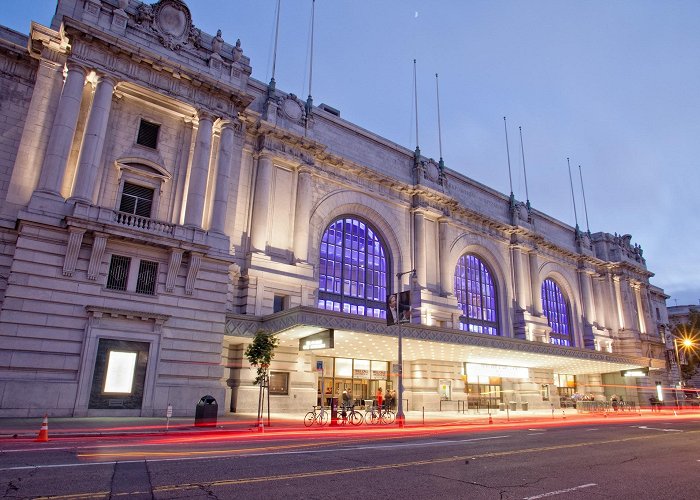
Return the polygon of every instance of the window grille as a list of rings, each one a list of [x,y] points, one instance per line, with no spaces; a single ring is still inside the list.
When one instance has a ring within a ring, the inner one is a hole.
[[[552,279],[545,279],[542,285],[541,291],[543,311],[547,318],[549,326],[553,329],[550,334],[550,343],[563,346],[572,346],[571,330],[568,305],[560,288]]]
[[[155,295],[158,269],[158,263],[152,261],[140,260],[138,276],[136,287],[136,293],[151,295]]]
[[[138,133],[137,140],[137,144],[145,146],[153,149],[157,148],[158,137],[159,133],[160,125],[149,122],[145,120],[141,120]]]
[[[319,308],[329,310],[379,318],[386,318],[386,305],[388,260],[384,245],[376,231],[363,221],[349,217],[343,217],[330,224],[323,235],[320,251]]]
[[[154,193],[154,189],[125,182],[123,186],[119,211],[143,217],[151,217],[151,212]]]
[[[459,258],[454,274],[455,286],[455,294],[462,312],[460,319],[460,329],[476,333],[483,333],[493,335],[499,335],[498,324],[496,291],[491,273],[482,261],[477,256],[464,254]]]
[[[128,257],[116,255],[112,255],[109,268],[106,288],[111,290],[126,291],[130,264],[131,259]]]

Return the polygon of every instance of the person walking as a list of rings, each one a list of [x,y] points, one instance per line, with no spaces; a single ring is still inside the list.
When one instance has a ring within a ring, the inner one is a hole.
[[[376,399],[376,403],[378,410],[381,410],[383,402],[383,391],[381,387],[380,386],[377,390],[375,398]]]

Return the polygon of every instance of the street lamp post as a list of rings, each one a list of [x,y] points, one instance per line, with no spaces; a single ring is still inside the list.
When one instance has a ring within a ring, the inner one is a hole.
[[[403,393],[404,389],[403,382],[403,369],[402,346],[401,316],[401,312],[397,301],[397,320],[398,352],[398,397],[396,421],[399,427],[403,428],[405,424],[405,416],[403,408]],[[413,270],[395,274],[399,281],[399,292],[402,291],[401,279],[404,275],[409,274],[415,275],[416,272],[414,268]]]
[[[680,339],[674,336],[673,339],[674,349],[676,358],[678,373],[678,383],[676,389],[674,389],[676,403],[676,407],[679,407],[678,397],[677,390],[681,388],[683,379],[679,346],[678,345],[678,341],[681,340],[681,346],[686,352],[686,357],[688,350],[695,347],[695,342],[690,338],[684,338]]]

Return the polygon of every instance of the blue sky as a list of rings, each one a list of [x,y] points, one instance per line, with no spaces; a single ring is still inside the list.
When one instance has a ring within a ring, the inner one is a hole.
[[[591,232],[631,233],[633,242],[642,246],[649,270],[656,274],[651,281],[671,295],[668,305],[700,302],[700,205],[697,194],[700,183],[700,29],[700,2],[627,0],[550,1],[448,0],[317,0],[312,94],[315,104],[325,103],[341,111],[342,117],[404,146],[416,147],[413,96],[413,59],[417,59],[419,144],[424,155],[439,158],[435,73],[439,73],[443,156],[448,167],[507,194],[509,185],[502,117],[508,118],[513,187],[517,199],[526,199],[517,127],[522,125],[530,202],[535,208],[574,226],[574,218],[566,159],[571,158],[579,226],[587,228],[577,167],[581,164]],[[221,29],[225,40],[231,43],[240,38],[244,52],[251,60],[254,78],[267,82],[271,75],[276,0],[189,0],[194,24],[209,34]],[[282,0],[276,79],[278,88],[305,98],[308,93],[308,61],[311,0]],[[3,1],[0,23],[27,34],[31,19],[47,25],[55,9],[55,0]]]

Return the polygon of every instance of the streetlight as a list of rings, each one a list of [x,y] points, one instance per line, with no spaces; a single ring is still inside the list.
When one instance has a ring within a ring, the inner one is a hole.
[[[679,347],[679,339],[682,348],[686,351],[685,353],[687,357],[687,350],[695,348],[695,343],[693,339],[688,337],[679,338],[674,335],[673,340],[675,353],[676,357],[678,372],[678,382],[677,389],[681,389],[683,378],[682,374],[681,361]],[[678,408],[678,397],[676,392],[676,405]]]
[[[400,325],[402,316],[400,308],[397,300],[397,322],[396,322],[398,338],[398,384],[399,388],[398,393],[398,400],[396,421],[399,427],[403,428],[405,424],[405,417],[403,409],[403,370],[402,347],[402,333]],[[405,274],[412,274],[415,278],[415,268],[409,271],[395,274],[399,281],[399,294],[397,294],[397,299],[398,299],[402,290],[401,279]]]

